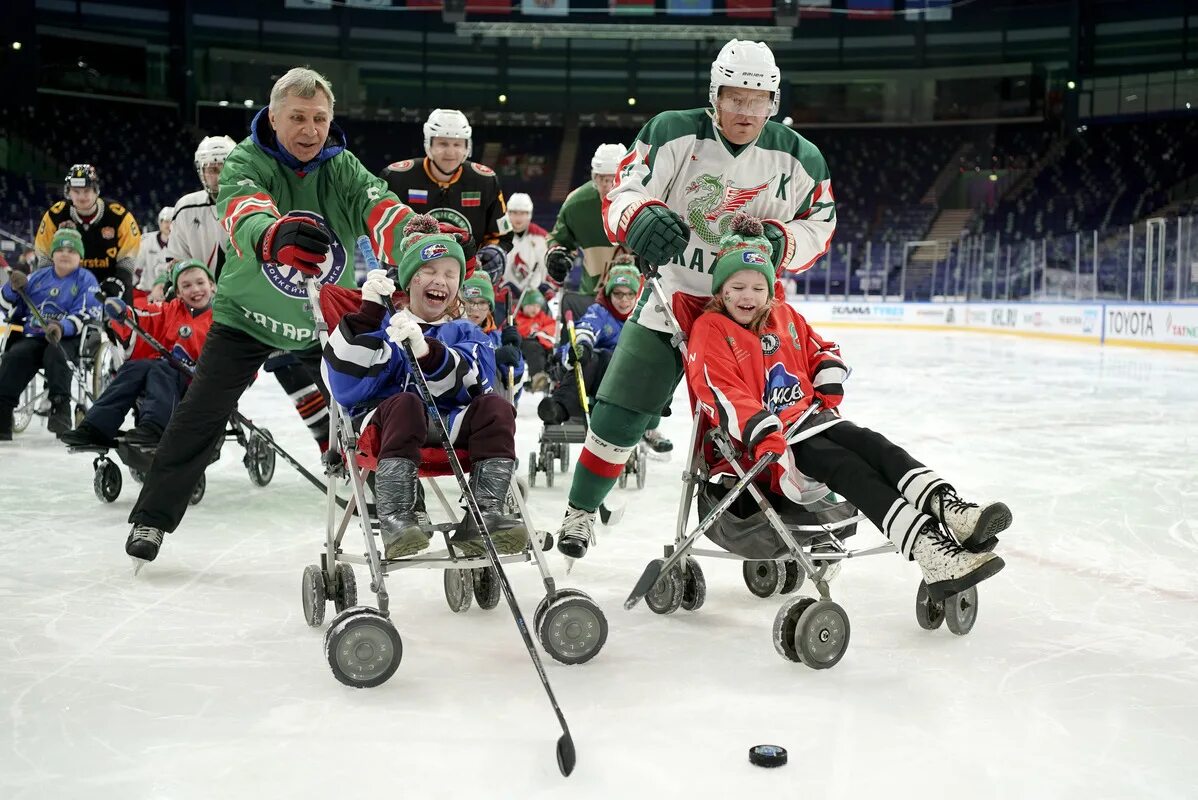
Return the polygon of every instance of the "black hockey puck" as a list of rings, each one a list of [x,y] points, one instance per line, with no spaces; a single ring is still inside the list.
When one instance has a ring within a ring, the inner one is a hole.
[[[768,768],[778,767],[787,764],[788,757],[786,749],[777,745],[762,744],[750,748],[749,755],[750,762],[755,765]]]

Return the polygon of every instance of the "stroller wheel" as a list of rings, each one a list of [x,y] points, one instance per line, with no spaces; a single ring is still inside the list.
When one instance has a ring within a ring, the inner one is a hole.
[[[569,597],[577,597],[590,599],[588,595],[580,590],[568,588],[556,589],[556,591],[543,597],[535,610],[533,617],[533,628],[537,630],[541,629],[541,624],[550,604],[558,600]]]
[[[471,570],[472,576],[473,595],[480,609],[491,610],[498,605],[501,594],[501,586],[492,567],[482,567]]]
[[[451,610],[456,613],[464,612],[470,608],[473,594],[473,581],[470,575],[471,570],[453,569],[446,569],[443,573],[443,579],[445,598]]]
[[[622,470],[618,476],[618,486],[622,489],[626,489],[627,485],[629,467],[626,463]]]
[[[705,577],[697,560],[688,555],[685,560],[686,567],[683,573],[683,591],[680,607],[687,611],[695,611],[702,607],[705,601],[706,591]]]
[[[553,488],[555,476],[554,460],[551,454],[548,459],[542,458],[540,462],[540,466],[544,470],[546,487]]]
[[[681,569],[676,565],[667,572],[662,574],[644,598],[647,605],[655,614],[671,614],[680,608],[684,597],[684,582]]]
[[[318,627],[323,623],[325,614],[327,598],[324,575],[319,565],[312,564],[304,568],[301,589],[301,597],[305,621],[309,627]]]
[[[270,434],[268,430],[263,428],[260,433],[254,433],[247,442],[244,463],[251,480],[255,485],[263,487],[269,484],[273,477],[276,464],[276,455],[274,450],[267,444],[266,439]]]
[[[636,488],[639,490],[644,488],[646,479],[647,467],[647,456],[643,447],[638,446],[634,457],[636,466]]]
[[[931,601],[926,581],[921,581],[917,593],[915,611],[918,624],[925,630],[937,630],[943,623],[946,615],[945,602],[941,601]]]
[[[537,454],[534,450],[529,456],[528,471],[528,483],[529,487],[534,487],[536,483],[537,465]]]
[[[336,678],[344,684],[356,688],[370,688],[382,684],[394,674],[402,658],[402,641],[393,624],[379,612],[369,608],[357,607],[348,610],[336,618],[326,634],[325,641],[326,658]]]
[[[847,615],[839,605],[829,600],[819,600],[806,607],[798,619],[794,633],[794,645],[802,663],[813,669],[827,669],[836,665],[844,655],[850,639],[850,625]]]
[[[347,609],[357,605],[357,596],[356,577],[351,565],[343,562],[337,562],[335,572],[335,578],[333,599],[336,612],[341,613]]]
[[[804,575],[797,562],[793,560],[788,560],[784,562],[784,579],[781,587],[779,591],[780,594],[789,594],[795,591],[802,583]]]
[[[570,447],[568,442],[562,442],[559,447],[559,468],[561,473],[566,473],[568,469],[570,457]]]
[[[978,608],[978,598],[977,587],[973,586],[963,592],[950,596],[943,601],[943,609],[948,629],[954,634],[960,636],[967,635],[972,629],[976,621]]]
[[[760,560],[752,561],[746,560],[742,567],[742,574],[746,585],[752,594],[758,597],[767,598],[779,593],[785,583],[786,573],[780,562],[771,560]]]
[[[793,662],[801,661],[795,645],[795,633],[798,621],[802,614],[808,606],[816,602],[814,598],[803,596],[790,599],[783,604],[776,615],[772,631],[773,642],[776,650],[783,658]]]
[[[544,612],[540,614],[536,627],[541,644],[549,655],[563,664],[579,664],[588,661],[598,654],[605,643],[608,633],[607,621],[601,609],[586,595],[580,592],[562,592],[546,605]]]
[[[206,476],[202,473],[194,488],[188,501],[190,505],[197,505],[203,499],[206,489]]]
[[[114,502],[119,496],[122,486],[122,477],[119,469],[116,464],[106,458],[101,457],[96,460],[94,467],[93,489],[98,499],[107,503]]]
[[[13,414],[13,433],[20,433],[26,430],[34,415],[38,392],[36,385],[38,381],[36,374],[23,391],[18,405]]]

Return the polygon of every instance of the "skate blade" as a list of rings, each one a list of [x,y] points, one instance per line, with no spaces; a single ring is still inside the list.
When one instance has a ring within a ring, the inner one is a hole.
[[[566,573],[567,577],[571,572],[577,560],[568,556],[563,556],[566,563],[565,575]]]
[[[137,577],[140,572],[146,565],[150,563],[149,561],[131,556],[130,558],[133,568],[133,577]]]

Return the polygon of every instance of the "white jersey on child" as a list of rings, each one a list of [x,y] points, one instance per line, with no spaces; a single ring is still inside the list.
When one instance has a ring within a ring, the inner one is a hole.
[[[202,189],[181,197],[176,203],[171,237],[168,248],[169,255],[174,259],[195,259],[201,261],[215,274],[219,265],[223,263],[222,252],[228,241],[228,235],[218,219],[216,205],[211,195],[206,190]]]
[[[147,231],[143,233],[135,265],[135,286],[147,292],[151,290],[157,278],[168,271],[171,261],[168,251],[169,244],[164,246],[160,240],[160,231]]]
[[[795,274],[811,267],[828,250],[837,220],[828,169],[818,149],[792,129],[770,120],[756,141],[741,147],[730,146],[715,129],[708,109],[659,113],[646,124],[621,162],[614,188],[603,202],[604,223],[611,241],[624,241],[625,228],[641,206],[652,200],[661,201],[685,219],[692,233],[683,258],[661,266],[662,286],[671,294],[676,291],[703,297],[710,296],[711,274],[720,248],[720,238],[729,228],[733,214],[738,211],[783,223],[788,235],[781,268]],[[649,301],[635,319],[650,329],[667,332],[665,318]]]
[[[533,222],[523,233],[513,233],[512,248],[507,257],[505,272],[503,278],[504,283],[515,285],[522,290],[528,288],[536,288],[547,281],[547,272],[545,264],[548,232]]]

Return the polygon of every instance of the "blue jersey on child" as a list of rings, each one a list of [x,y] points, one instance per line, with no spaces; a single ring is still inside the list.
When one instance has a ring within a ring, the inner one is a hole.
[[[65,277],[59,277],[51,265],[33,272],[25,289],[25,293],[45,320],[56,320],[62,325],[64,339],[79,335],[86,323],[100,319],[102,307],[94,294],[100,286],[90,270],[79,268]],[[10,320],[24,318],[24,331],[27,336],[42,337],[46,334],[37,319],[27,308],[25,302],[12,288],[10,284],[5,284],[0,290],[0,308]]]

